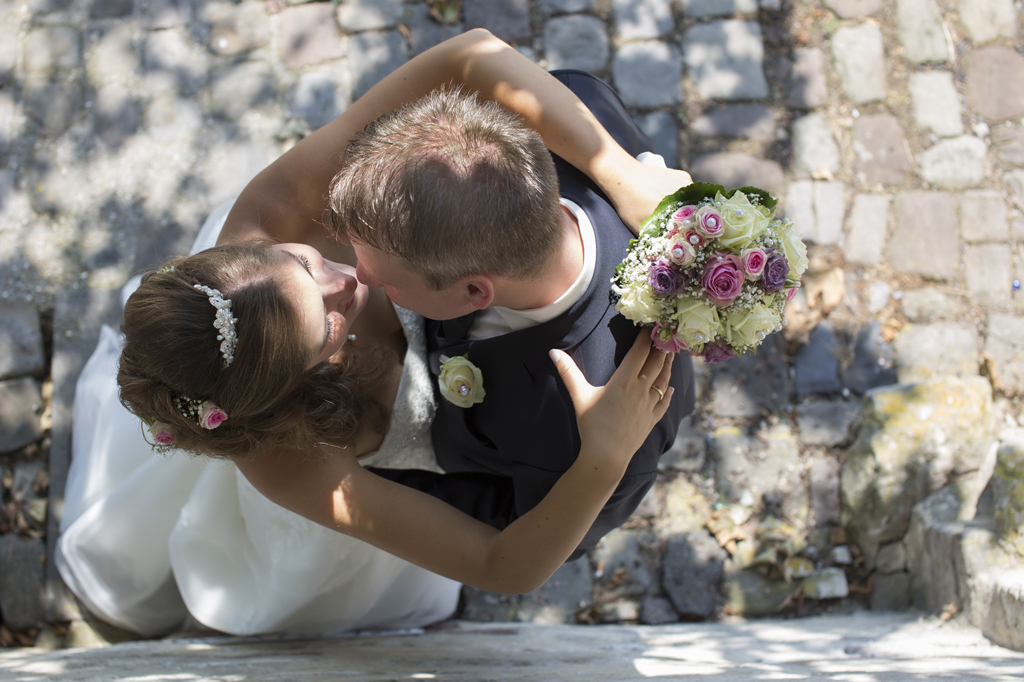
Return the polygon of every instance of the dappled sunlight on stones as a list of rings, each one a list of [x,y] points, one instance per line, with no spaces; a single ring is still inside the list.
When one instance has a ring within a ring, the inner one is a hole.
[[[940,137],[956,136],[963,133],[962,110],[960,96],[955,87],[952,72],[937,70],[910,74],[909,87],[914,109],[915,122],[921,127],[930,130]]]
[[[463,0],[463,20],[467,29],[481,27],[489,30],[503,40],[513,42],[530,36],[529,5],[528,0],[505,0],[496,3],[491,0]]]
[[[977,471],[991,443],[992,403],[991,386],[981,377],[965,378],[943,377],[921,383],[874,389],[864,399],[864,419],[857,440],[849,450],[842,474],[843,522],[872,566],[880,545],[901,538],[908,528],[913,505],[947,483],[951,476]]]
[[[236,4],[229,2],[210,2],[203,7],[204,18],[210,23],[210,31],[208,41],[209,48],[221,55],[236,55],[264,46],[269,42],[270,32],[266,3],[250,0]]]
[[[844,253],[846,261],[851,264],[874,265],[880,262],[887,232],[891,199],[888,195],[870,194],[857,194],[854,200],[847,223],[846,232],[848,236],[844,245]]]
[[[1001,193],[995,190],[973,190],[962,193],[960,200],[961,233],[965,242],[1006,241],[1009,237],[1009,228],[1007,220],[1007,209]]]
[[[992,46],[974,51],[967,59],[967,94],[972,107],[989,121],[1000,121],[1024,115],[1024,56],[1006,47]]]
[[[950,189],[962,189],[979,185],[985,177],[986,165],[986,144],[978,138],[970,135],[964,135],[958,137],[942,141],[925,151],[921,157],[921,175],[928,182],[940,187]]]
[[[1012,302],[1012,258],[1010,246],[1006,244],[975,244],[968,247],[963,255],[965,279],[969,295],[974,302],[983,306],[1000,308],[1009,306]]]
[[[736,187],[751,185],[764,188],[775,196],[780,196],[785,185],[783,169],[777,162],[740,153],[731,152],[702,155],[693,160],[687,169],[692,176],[728,187]]]
[[[850,19],[875,14],[882,6],[882,0],[824,0],[825,6],[834,11],[840,17],[844,19]]]
[[[282,60],[286,66],[293,69],[338,59],[345,55],[346,42],[334,18],[334,10],[331,3],[316,2],[284,9],[279,16],[279,33],[278,44]]]
[[[793,153],[796,173],[801,177],[830,178],[839,171],[841,161],[839,151],[828,120],[821,113],[812,113],[795,120],[793,124]]]
[[[899,29],[899,37],[908,60],[916,63],[935,62],[945,62],[950,57],[942,24],[942,15],[936,0],[896,0],[896,12]]]
[[[571,68],[594,72],[603,72],[607,67],[610,51],[605,27],[602,21],[595,17],[577,15],[551,18],[544,27],[545,56],[549,69]]]
[[[682,74],[682,57],[675,46],[659,41],[629,42],[618,49],[612,63],[613,83],[626,105],[642,107],[650,107],[679,103],[682,98],[681,80]]]
[[[898,195],[895,203],[897,227],[886,248],[886,259],[898,271],[937,279],[952,280],[956,274],[960,247],[957,219],[957,208],[954,195],[946,193],[913,191]]]
[[[973,328],[953,323],[907,325],[896,338],[894,344],[897,356],[897,371],[900,384],[908,384],[935,379],[943,376],[968,377],[977,375],[979,358],[977,334]]]
[[[721,107],[705,113],[692,123],[691,130],[698,135],[709,137],[742,137],[766,142],[776,139],[776,122],[774,113],[766,106],[755,104],[739,104]]]
[[[960,19],[971,39],[976,43],[984,43],[1000,37],[1014,37],[1016,30],[1016,19],[1013,0],[960,0],[958,4]]]
[[[881,32],[878,26],[868,21],[857,26],[840,28],[832,37],[832,50],[837,70],[846,93],[856,105],[886,99],[885,60]]]
[[[906,140],[901,126],[895,117],[887,114],[864,116],[853,122],[853,147],[858,160],[857,175],[859,181],[868,186],[874,186],[878,184],[900,186],[906,183],[912,168],[906,150]]]
[[[403,5],[402,0],[340,0],[337,4],[337,16],[338,22],[345,31],[352,32],[395,28],[398,24],[403,12]]]
[[[989,318],[984,349],[987,356],[992,357],[994,381],[999,389],[1011,395],[1024,395],[1024,318],[1002,314],[993,314]]]
[[[711,99],[760,99],[768,96],[768,88],[763,69],[764,52],[760,26],[755,21],[723,20],[695,25],[686,31],[682,40],[684,56],[689,71],[688,75],[694,80],[697,90],[703,97]]]
[[[674,29],[671,0],[612,0],[611,4],[617,32],[622,39],[626,40],[656,38],[662,37]]]
[[[353,76],[352,99],[358,99],[385,76],[405,63],[408,59],[404,40],[401,33],[397,31],[371,32],[360,33],[350,37],[344,47]]]
[[[794,52],[794,62],[792,68],[786,105],[790,107],[801,109],[813,109],[826,104],[828,97],[828,86],[825,74],[825,54],[819,48],[797,48]]]

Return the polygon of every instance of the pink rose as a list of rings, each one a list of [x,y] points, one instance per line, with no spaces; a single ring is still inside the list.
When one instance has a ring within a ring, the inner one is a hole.
[[[786,301],[788,302],[792,300],[800,286],[798,283],[797,285],[787,290],[786,297]]]
[[[685,342],[674,334],[674,330],[659,323],[655,323],[651,333],[653,345],[660,350],[671,353],[675,353],[688,348]]]
[[[673,234],[678,232],[688,223],[698,208],[694,206],[684,206],[675,212],[672,216],[670,223]]]
[[[697,210],[697,206],[688,205],[680,208],[673,216],[673,218],[678,220],[683,221],[690,218],[695,214]]]
[[[161,422],[155,422],[149,427],[154,439],[159,445],[173,445],[176,440],[176,438],[169,426]]]
[[[675,264],[682,267],[688,266],[695,258],[696,254],[695,247],[682,238],[673,239],[669,245],[668,252],[669,259]]]
[[[743,250],[740,255],[740,257],[747,280],[755,281],[759,279],[766,263],[767,257],[763,250],[755,247]]]
[[[685,235],[685,240],[689,243],[695,248],[703,245],[706,241],[704,237],[698,233],[694,231],[688,231]]]
[[[203,428],[209,430],[215,429],[224,421],[229,417],[220,407],[208,400],[202,403],[199,418],[199,425]]]
[[[741,292],[745,274],[739,257],[731,254],[719,252],[716,256],[709,260],[705,267],[702,282],[707,298],[716,305],[723,306],[730,305]]]
[[[709,206],[705,206],[698,210],[696,214],[696,219],[697,223],[696,228],[697,232],[708,238],[718,238],[723,234],[725,227],[722,217],[716,209]]]

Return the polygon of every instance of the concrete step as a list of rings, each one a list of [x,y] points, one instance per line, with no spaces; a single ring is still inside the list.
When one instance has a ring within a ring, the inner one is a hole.
[[[948,679],[968,681],[1021,679],[1024,675],[1024,654],[1001,648],[986,640],[978,629],[956,619],[945,620],[913,613],[860,612],[807,619],[681,624],[658,626],[553,626],[450,622],[426,631],[375,634],[334,639],[231,638],[225,637],[130,642],[97,649],[38,650],[26,649],[0,652],[0,678],[14,682],[57,680],[67,682],[144,680],[206,682],[241,679],[247,682],[345,680],[372,682],[437,679],[447,682],[544,680],[548,682],[579,682],[698,678],[718,682],[743,682],[768,679],[826,679],[889,682]]]

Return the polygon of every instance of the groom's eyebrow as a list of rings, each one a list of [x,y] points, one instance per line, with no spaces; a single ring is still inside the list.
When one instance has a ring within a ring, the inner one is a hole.
[[[327,319],[327,312],[326,305],[324,302],[324,323],[325,329],[323,342],[318,352],[323,352],[329,342],[330,334],[330,325]],[[296,254],[290,251],[285,250],[285,252],[292,256],[302,269],[310,278],[315,280],[305,261]]]

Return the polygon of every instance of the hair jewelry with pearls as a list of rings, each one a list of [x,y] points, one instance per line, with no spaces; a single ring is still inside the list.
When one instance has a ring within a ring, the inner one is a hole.
[[[217,339],[221,341],[220,350],[224,363],[224,368],[229,367],[234,358],[233,352],[237,343],[237,337],[234,324],[238,321],[231,313],[231,300],[224,298],[219,290],[200,284],[195,284],[194,288],[204,292],[209,298],[210,303],[217,309],[214,326],[218,333]]]

